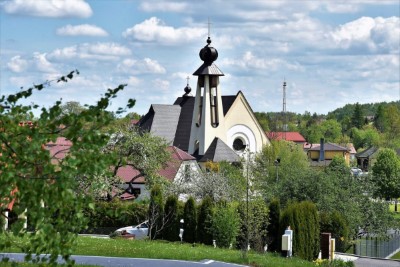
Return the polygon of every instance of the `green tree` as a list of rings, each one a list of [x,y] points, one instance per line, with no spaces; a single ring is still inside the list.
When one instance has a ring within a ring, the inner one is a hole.
[[[247,233],[249,240],[249,244],[252,249],[259,252],[264,252],[264,247],[268,242],[267,238],[269,219],[268,207],[265,202],[262,198],[256,198],[247,203],[242,202],[239,206],[240,222],[241,225],[239,234],[236,240],[238,243],[239,247],[245,251],[247,250]],[[247,204],[249,209],[247,214]]]
[[[102,151],[106,156],[111,156],[114,160],[110,166],[112,166],[112,172],[111,177],[116,177],[119,169],[126,166],[130,166],[138,171],[138,175],[134,176],[129,182],[130,186],[140,177],[145,176],[146,180],[146,185],[150,190],[155,184],[162,185],[166,183],[165,179],[160,178],[158,171],[165,167],[167,162],[171,159],[171,155],[167,148],[168,145],[164,139],[156,136],[148,132],[140,132],[138,128],[132,127],[128,124],[112,130],[109,134],[111,136],[109,141]],[[109,190],[108,199],[112,198]]]
[[[164,226],[162,230],[162,235],[163,239],[170,241],[178,241],[180,240],[179,235],[180,223],[178,207],[178,200],[176,196],[171,195],[167,199],[165,204],[164,213]]]
[[[216,240],[216,245],[219,247],[227,248],[235,245],[236,237],[237,237],[240,225],[240,220],[237,209],[237,204],[230,202],[232,203],[221,202],[214,207],[212,219],[212,225],[211,232],[212,230],[213,239]]]
[[[397,210],[397,200],[400,196],[400,160],[395,151],[391,149],[382,149],[379,153],[376,161],[372,168],[373,176],[372,174],[372,179],[376,186],[376,195],[383,198],[396,198],[396,212]]]
[[[281,234],[289,225],[293,231],[293,254],[299,257],[310,261],[316,259],[320,249],[319,245],[320,235],[319,217],[316,205],[308,201],[298,203],[294,203],[288,206],[283,212],[280,224],[281,226]]]
[[[350,171],[349,167],[348,167],[344,158],[345,157],[339,156],[335,156],[332,160],[330,164],[328,166],[328,170],[330,171],[339,172],[343,174],[344,175],[348,174]]]
[[[362,106],[358,103],[356,103],[354,109],[351,119],[352,126],[355,127],[359,129],[363,128],[362,127],[365,123],[364,114]]]
[[[268,250],[271,251],[279,251],[280,249],[280,240],[281,236],[280,229],[280,203],[278,199],[273,199],[269,204],[269,223],[267,231],[268,235]]]
[[[196,241],[197,218],[197,211],[195,203],[193,197],[189,197],[184,207],[184,226],[183,241],[190,243],[195,243]]]
[[[16,235],[30,239],[24,244],[18,244],[23,253],[27,254],[26,260],[44,253],[48,255],[47,259],[53,266],[59,255],[72,266],[70,256],[78,232],[83,229],[87,222],[82,212],[85,207],[94,207],[90,199],[76,192],[77,184],[76,177],[84,176],[89,180],[105,170],[110,166],[110,157],[103,157],[101,151],[108,140],[108,136],[100,133],[98,129],[109,123],[110,119],[103,115],[110,102],[125,86],[121,85],[114,89],[108,89],[104,96],[94,105],[89,106],[83,111],[78,114],[72,113],[62,116],[62,102],[58,101],[49,108],[40,108],[35,104],[26,105],[21,103],[24,98],[28,98],[38,91],[44,90],[54,82],[67,82],[77,75],[79,71],[74,71],[56,80],[36,85],[13,94],[0,98],[0,184],[0,207],[4,207],[14,200],[18,203],[12,211],[18,216],[16,223],[11,226],[11,231]],[[74,143],[65,158],[57,159],[58,164],[53,164],[54,160],[44,146],[51,141],[54,142],[60,135]],[[0,240],[0,247],[7,250],[12,246],[16,245],[10,234]],[[27,231],[23,226],[28,217],[29,227],[34,230],[34,235]],[[135,101],[128,101],[128,109]],[[0,215],[4,218],[4,208]],[[34,113],[40,114],[35,119]],[[26,124],[29,119],[32,123]]]
[[[161,237],[161,234],[164,227],[164,212],[163,197],[161,189],[161,187],[157,185],[155,185],[152,189],[150,193],[150,202],[148,212],[148,220],[149,230],[148,235],[151,240],[153,240]]]
[[[212,242],[213,238],[211,232],[211,221],[213,213],[213,204],[212,199],[208,196],[206,196],[202,201],[201,205],[200,205],[198,217],[197,232],[198,241],[201,243],[208,245],[212,245]]]
[[[349,230],[348,225],[346,221],[342,215],[336,211],[329,213],[320,212],[320,232],[331,233],[332,238],[335,238],[336,246],[336,251],[341,252],[346,252],[349,235]]]

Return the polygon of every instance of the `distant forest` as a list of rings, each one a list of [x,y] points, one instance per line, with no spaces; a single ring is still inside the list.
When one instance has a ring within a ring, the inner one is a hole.
[[[307,112],[303,114],[298,114],[291,112],[281,113],[283,112],[254,112],[261,125],[266,132],[274,131],[296,131],[301,133],[309,143],[318,143],[321,138],[325,138],[326,141],[340,144],[353,143],[357,150],[367,148],[371,146],[384,147],[388,147],[396,149],[400,148],[400,101],[363,104],[348,104],[329,113],[327,115]]]

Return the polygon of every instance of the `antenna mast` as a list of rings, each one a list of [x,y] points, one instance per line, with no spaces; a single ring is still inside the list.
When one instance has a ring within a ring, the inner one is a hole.
[[[287,125],[286,110],[286,82],[284,77],[283,86],[283,108],[282,113],[283,111],[283,139],[286,140]]]

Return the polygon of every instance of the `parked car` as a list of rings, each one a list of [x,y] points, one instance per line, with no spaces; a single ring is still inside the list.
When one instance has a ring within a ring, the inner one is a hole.
[[[362,174],[362,170],[356,167],[352,167],[350,170],[352,175],[357,176]]]
[[[148,221],[145,221],[138,225],[134,226],[129,226],[117,229],[116,232],[122,233],[120,234],[126,233],[130,234],[135,235],[135,239],[143,239],[147,237],[148,235]]]

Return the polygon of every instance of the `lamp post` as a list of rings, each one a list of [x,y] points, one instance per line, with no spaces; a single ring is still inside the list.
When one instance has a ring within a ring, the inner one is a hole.
[[[249,147],[247,147],[248,159],[247,157],[246,175],[246,181],[247,179],[246,188],[246,244],[245,251],[247,252],[249,249],[249,174],[250,156],[250,151]]]
[[[274,164],[276,168],[276,181],[277,183],[279,179],[278,172],[278,167],[280,163],[280,158],[277,158],[274,162]]]

